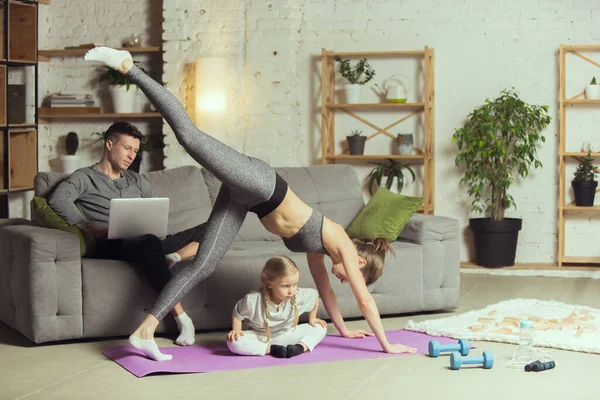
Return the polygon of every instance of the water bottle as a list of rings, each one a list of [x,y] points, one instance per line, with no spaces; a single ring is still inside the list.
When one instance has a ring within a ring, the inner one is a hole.
[[[534,331],[533,322],[530,320],[520,320],[519,339],[519,346],[528,348],[532,349],[534,345],[534,339],[535,335]]]

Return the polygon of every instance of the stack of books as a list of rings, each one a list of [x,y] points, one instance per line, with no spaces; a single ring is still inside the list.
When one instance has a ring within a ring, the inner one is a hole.
[[[91,95],[77,94],[54,94],[50,96],[49,103],[50,107],[42,108],[39,109],[39,115],[47,115],[63,113],[74,114],[79,114],[100,113],[100,107],[95,107],[95,102]]]

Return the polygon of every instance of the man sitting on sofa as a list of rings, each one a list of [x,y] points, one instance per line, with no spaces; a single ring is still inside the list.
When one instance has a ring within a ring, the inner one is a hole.
[[[109,127],[104,135],[104,149],[102,157],[97,164],[79,169],[58,185],[48,200],[48,205],[70,225],[76,227],[95,238],[95,245],[88,257],[100,259],[110,259],[134,262],[137,268],[145,274],[156,291],[160,292],[172,276],[169,269],[177,262],[194,256],[204,232],[204,224],[167,237],[163,241],[151,234],[129,239],[106,239],[111,198],[139,198],[154,197],[155,193],[149,182],[141,175],[127,169],[136,157],[144,136],[135,126],[125,122],[116,122]],[[178,345],[192,345],[195,340],[195,330],[192,320],[184,311],[182,306],[179,302],[172,311],[181,335],[175,340]]]

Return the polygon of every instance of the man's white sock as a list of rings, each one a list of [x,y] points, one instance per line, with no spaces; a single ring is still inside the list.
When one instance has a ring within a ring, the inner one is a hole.
[[[166,262],[167,260],[167,265],[169,269],[171,268],[177,263],[181,261],[181,258],[179,254],[175,252],[174,252],[165,256]]]

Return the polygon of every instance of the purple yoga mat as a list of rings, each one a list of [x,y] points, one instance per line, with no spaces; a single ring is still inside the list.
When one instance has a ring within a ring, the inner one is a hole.
[[[400,356],[395,354],[389,354],[382,352],[379,344],[375,337],[369,337],[362,339],[346,339],[336,335],[326,337],[314,350],[289,359],[280,359],[269,356],[262,357],[256,356],[240,356],[231,353],[225,343],[210,345],[197,345],[182,347],[177,346],[160,348],[162,353],[174,355],[172,360],[159,362],[151,360],[130,345],[113,347],[102,353],[136,376],[141,377],[154,373],[192,373],[221,371],[302,364]],[[417,354],[427,354],[429,341],[433,339],[438,340],[443,344],[456,343],[455,339],[431,336],[423,333],[403,330],[386,331],[387,338],[390,343],[400,343],[417,348]]]

